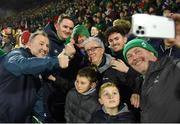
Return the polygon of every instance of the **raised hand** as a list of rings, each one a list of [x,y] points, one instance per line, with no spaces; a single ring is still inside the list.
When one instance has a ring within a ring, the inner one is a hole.
[[[112,68],[113,68],[121,72],[127,73],[129,69],[129,67],[121,60],[120,59],[116,60],[115,59],[111,61]]]
[[[62,69],[63,67],[63,69],[68,67],[69,66],[69,62],[70,60],[69,55],[68,57],[65,53],[65,50],[64,50],[58,55],[59,65]]]
[[[73,57],[76,52],[75,48],[74,47],[73,43],[69,42],[71,43],[68,43],[66,46],[65,44],[64,52],[66,53],[63,53],[71,58]]]
[[[130,101],[132,105],[136,108],[139,108],[140,106],[140,95],[135,93],[134,92],[131,96]]]

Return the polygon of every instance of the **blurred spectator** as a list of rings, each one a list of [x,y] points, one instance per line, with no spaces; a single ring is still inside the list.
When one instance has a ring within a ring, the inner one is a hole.
[[[175,45],[180,48],[180,14],[178,13],[174,13],[176,14],[171,14],[169,15],[173,20],[174,18],[175,24],[176,36],[175,41]]]
[[[28,43],[29,39],[29,38],[31,34],[30,32],[26,30],[27,31],[23,31],[21,37],[21,41],[22,45],[26,45]]]
[[[5,52],[9,52],[10,51],[14,48],[15,44],[15,40],[12,33],[12,28],[10,27],[6,27],[8,28],[3,29],[1,33],[2,33],[2,36],[1,47]]]
[[[82,43],[83,45],[84,40],[86,40],[90,35],[89,31],[88,30],[84,25],[80,24],[79,24],[75,26],[73,30],[72,37],[74,39],[75,43],[79,48],[83,48]]]
[[[176,39],[165,39],[161,41],[156,41],[159,42],[160,42],[158,49],[157,47],[156,49],[158,53],[159,56],[158,57],[159,59],[165,56],[172,56],[176,58],[180,58],[180,48],[177,48],[174,44],[176,41]]]
[[[124,30],[126,31],[124,32],[127,36],[129,33],[131,28],[131,24],[130,21],[123,19],[117,19],[113,21],[113,26],[118,26],[122,27],[123,31]]]
[[[99,32],[98,28],[94,26],[92,26],[91,29],[91,34],[92,38],[93,36],[97,36]]]
[[[89,38],[90,34],[88,30],[84,25],[80,24],[76,25],[73,29],[73,32],[71,36],[71,37],[74,41],[74,46],[76,50],[75,57],[78,61],[75,63],[77,63],[76,66],[78,69],[78,70],[88,65],[88,59],[85,51],[83,46],[83,42],[88,38]]]
[[[99,38],[104,44],[107,49],[108,46],[105,41],[105,37],[102,30],[99,28],[95,26],[92,26],[91,29],[91,36]]]
[[[17,34],[16,37],[16,44],[15,48],[23,47],[27,47],[26,46],[29,40],[29,38],[31,34],[28,30],[26,30],[21,33],[22,34]]]

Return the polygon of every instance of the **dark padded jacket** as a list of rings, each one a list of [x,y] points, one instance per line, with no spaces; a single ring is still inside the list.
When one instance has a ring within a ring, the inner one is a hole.
[[[179,59],[175,59],[171,57],[165,57],[156,62],[150,62],[150,65],[147,72],[145,76],[145,79],[142,85],[141,98],[141,110],[142,108],[141,117],[141,122],[150,122],[148,123],[155,122],[161,123],[168,122],[180,122],[180,61]]]
[[[73,88],[68,94],[66,99],[65,114],[66,121],[69,123],[85,123],[89,122],[91,117],[92,113],[100,109],[100,105],[98,101],[98,97],[95,89],[89,91],[84,94],[81,94],[77,92],[75,88]]]
[[[56,58],[44,57],[46,58],[37,58],[32,55],[29,50],[30,49],[19,48],[21,49],[16,49],[12,51],[6,55],[1,57],[0,64],[0,122],[31,122],[31,113],[36,99],[36,95],[37,91],[40,86],[39,76],[40,72],[47,71],[52,69],[55,67],[59,67],[58,59]]]

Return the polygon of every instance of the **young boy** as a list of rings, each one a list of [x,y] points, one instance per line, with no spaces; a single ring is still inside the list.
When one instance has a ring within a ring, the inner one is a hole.
[[[91,119],[90,122],[103,123],[124,123],[135,122],[132,114],[128,109],[126,104],[122,103],[121,103],[120,99],[120,95],[119,91],[117,87],[114,83],[108,82],[106,82],[100,87],[99,92],[99,101],[102,106],[102,109],[99,110],[94,113],[93,114]]]
[[[70,93],[67,94],[65,107],[65,118],[67,123],[85,123],[90,121],[92,113],[100,109],[100,105],[98,101],[98,96],[96,91],[96,87],[98,80],[98,75],[97,70],[90,66],[80,69],[79,71],[76,78],[75,84],[75,88],[74,88],[68,92]]]

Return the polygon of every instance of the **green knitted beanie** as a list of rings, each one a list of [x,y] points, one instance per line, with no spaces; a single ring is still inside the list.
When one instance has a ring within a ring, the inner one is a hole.
[[[82,36],[86,36],[87,38],[91,35],[90,34],[87,28],[83,25],[77,24],[79,25],[76,25],[73,29],[72,37],[76,39],[79,35]]]
[[[126,55],[128,51],[132,48],[136,47],[140,47],[154,53],[155,56],[158,57],[158,52],[149,44],[145,41],[141,39],[134,39],[130,41],[125,45],[125,46],[123,50],[123,55],[127,63],[128,61]]]

